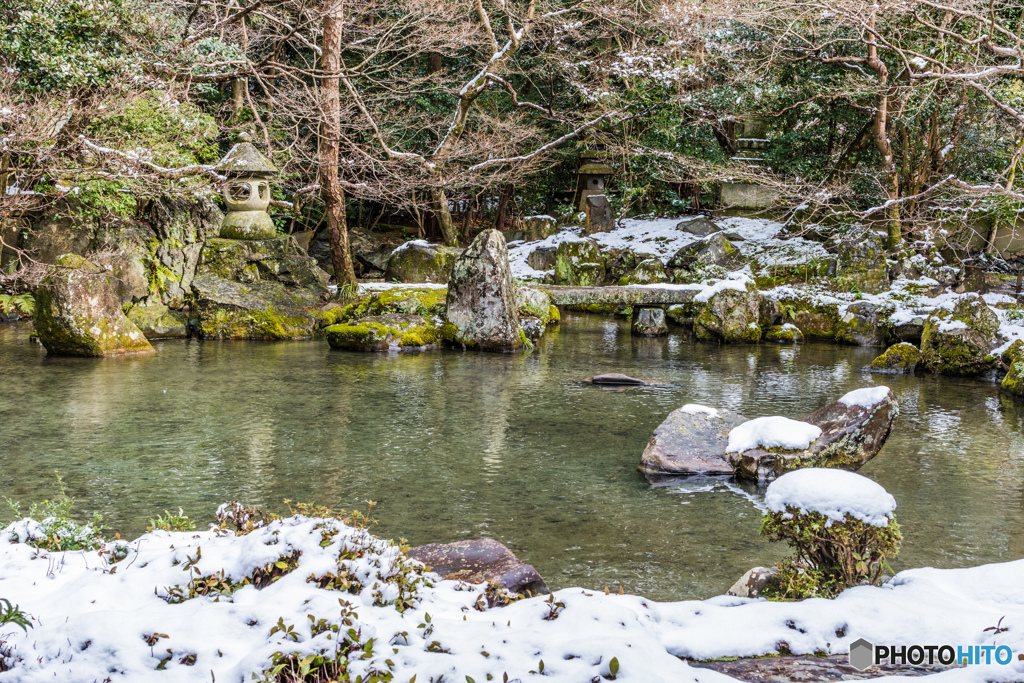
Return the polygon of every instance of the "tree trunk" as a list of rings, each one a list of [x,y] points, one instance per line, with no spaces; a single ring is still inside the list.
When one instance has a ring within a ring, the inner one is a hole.
[[[340,103],[339,84],[342,20],[341,0],[325,0],[323,24],[323,68],[326,74],[321,83],[321,106],[324,117],[319,140],[319,168],[321,191],[325,204],[332,263],[339,288],[343,285],[356,285],[356,279],[350,253],[346,222],[345,195],[338,183],[338,169],[340,130]]]
[[[242,78],[235,78],[231,80],[231,109],[233,113],[237,115],[244,106],[244,89],[246,85],[246,79]]]
[[[514,191],[514,185],[510,183],[505,186],[500,196],[499,205],[494,228],[500,231],[506,229],[508,205]]]
[[[438,186],[431,189],[431,194],[434,210],[443,239],[446,245],[454,247],[458,245],[458,237],[449,208],[446,194],[443,187]]]
[[[442,70],[442,55],[437,52],[429,52],[429,64],[428,73],[432,74]]]
[[[900,188],[899,175],[888,134],[888,118],[889,98],[888,67],[878,58],[877,45],[873,36],[868,44],[868,64],[878,77],[880,89],[879,100],[873,121],[872,132],[876,146],[882,158],[884,173],[886,177],[886,188],[889,206],[886,212],[887,216],[888,249],[895,249],[902,241],[902,232],[900,208],[898,201]],[[872,13],[868,25],[870,33],[874,31],[876,14]]]

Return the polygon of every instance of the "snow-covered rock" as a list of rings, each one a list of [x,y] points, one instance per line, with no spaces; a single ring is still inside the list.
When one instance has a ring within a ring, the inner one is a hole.
[[[835,522],[842,522],[847,515],[872,526],[887,526],[896,508],[896,501],[884,488],[872,480],[857,473],[834,469],[808,468],[787,473],[772,482],[766,491],[765,504],[771,512],[785,513],[789,507],[804,513],[816,512]]]

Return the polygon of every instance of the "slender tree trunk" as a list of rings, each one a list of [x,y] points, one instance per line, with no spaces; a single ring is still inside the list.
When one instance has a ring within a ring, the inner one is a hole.
[[[888,249],[895,249],[902,241],[901,215],[898,201],[900,188],[899,175],[888,133],[888,109],[889,101],[888,70],[884,62],[879,59],[875,39],[872,35],[868,44],[868,65],[877,74],[881,91],[873,121],[872,132],[876,146],[882,158],[883,170],[886,177],[886,192],[890,204],[887,211]],[[875,14],[872,14],[868,26],[872,32],[875,26]]]
[[[509,183],[504,188],[500,197],[498,210],[496,219],[495,228],[499,230],[506,230],[507,214],[508,205],[514,191],[514,185]]]
[[[431,189],[431,197],[440,230],[445,244],[449,246],[458,246],[458,235],[454,225],[448,204],[448,200],[443,187],[438,186]]]
[[[231,109],[233,113],[237,115],[244,106],[244,89],[246,85],[246,79],[242,78],[235,78],[231,80]]]
[[[332,263],[338,285],[355,285],[356,279],[350,253],[346,220],[345,195],[338,182],[338,172],[340,129],[340,103],[339,84],[342,20],[341,0],[325,0],[323,26],[323,68],[326,74],[321,83],[321,104],[324,118],[319,139],[319,168],[321,191],[325,204]]]

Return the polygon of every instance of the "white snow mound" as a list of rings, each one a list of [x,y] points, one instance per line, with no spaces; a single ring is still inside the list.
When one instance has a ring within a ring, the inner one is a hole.
[[[739,425],[729,432],[727,452],[740,452],[759,447],[768,448],[780,448],[796,450],[805,449],[822,434],[822,430],[815,425],[779,416],[772,416],[753,419]]]
[[[890,393],[890,389],[886,386],[876,386],[858,389],[850,392],[841,397],[838,401],[848,407],[860,406],[868,409],[886,400]]]
[[[797,508],[803,512],[818,512],[833,521],[843,521],[847,514],[854,518],[871,525],[881,527],[887,526],[896,507],[896,501],[881,485],[864,476],[849,471],[825,468],[807,468],[786,473],[770,484],[766,492],[765,503],[771,512],[785,512],[787,507]]]
[[[686,404],[681,409],[682,412],[688,414],[707,414],[713,417],[718,416],[718,410],[710,407],[697,404]]]

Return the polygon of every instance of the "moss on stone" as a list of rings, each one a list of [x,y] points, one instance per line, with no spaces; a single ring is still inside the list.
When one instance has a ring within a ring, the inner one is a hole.
[[[400,351],[419,350],[438,346],[442,342],[443,327],[438,318],[407,314],[388,314],[380,316],[375,316],[348,323],[337,324],[326,328],[324,333],[331,348],[344,350],[367,351],[395,350]]]
[[[869,367],[873,370],[896,374],[912,374],[917,364],[921,361],[922,355],[919,349],[908,343],[902,342],[891,346],[884,352],[873,360]]]
[[[777,325],[772,327],[766,332],[764,337],[765,341],[779,343],[797,343],[803,341],[803,335],[795,325],[788,324],[786,325]]]
[[[339,324],[347,323],[363,318],[393,314],[399,314],[442,317],[445,313],[447,290],[442,288],[394,288],[371,293],[350,304],[323,310],[317,314],[317,328],[322,329]]]

